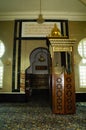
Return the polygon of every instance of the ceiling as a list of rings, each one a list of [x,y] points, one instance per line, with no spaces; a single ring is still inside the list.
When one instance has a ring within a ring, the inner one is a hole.
[[[86,0],[41,0],[41,10],[44,17],[45,18],[52,18],[50,19],[56,18],[74,20],[81,20],[86,21]],[[37,18],[39,13],[40,13],[40,0],[7,0],[9,1],[4,0],[0,0],[0,20],[10,20],[22,18],[22,19],[24,18],[28,19]]]

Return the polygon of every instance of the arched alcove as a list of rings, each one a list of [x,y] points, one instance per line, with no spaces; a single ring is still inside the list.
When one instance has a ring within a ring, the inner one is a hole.
[[[26,88],[29,87],[33,89],[49,89],[49,60],[50,56],[48,55],[50,55],[48,49],[46,48],[40,47],[35,49],[31,52],[30,57],[30,65],[27,69],[26,67],[25,73],[26,81],[25,79],[26,85],[25,84]]]
[[[44,98],[46,102],[47,100],[50,101],[50,90],[51,92],[50,87],[50,69],[49,71],[50,67],[50,54],[48,49],[43,47],[37,47],[39,48],[35,48],[31,53],[29,57],[30,61],[30,67],[29,65],[27,69],[26,67],[25,74],[25,91],[27,99],[27,101],[30,97],[30,93],[33,100],[33,97],[35,101],[36,97],[38,101],[39,97],[41,100],[41,97],[43,102]],[[34,97],[35,95],[35,99]]]

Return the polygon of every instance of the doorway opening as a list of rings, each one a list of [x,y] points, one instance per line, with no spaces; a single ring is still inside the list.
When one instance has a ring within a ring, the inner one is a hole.
[[[50,69],[49,71],[50,67],[50,54],[48,49],[43,47],[38,47],[40,48],[35,48],[31,53],[29,58],[30,60],[30,65],[27,69],[26,67],[25,74],[25,82],[26,94],[27,92],[27,87],[29,91],[30,89],[32,93],[31,94],[31,100],[35,100],[37,103],[37,101],[39,102],[43,102],[41,103],[45,102],[50,101]]]

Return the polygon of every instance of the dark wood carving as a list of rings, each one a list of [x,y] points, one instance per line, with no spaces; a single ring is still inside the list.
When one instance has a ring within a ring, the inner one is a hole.
[[[50,37],[49,41],[50,41],[51,46],[52,66],[52,72],[51,70],[52,76],[52,109],[53,113],[58,114],[74,114],[76,110],[75,105],[75,91],[74,74],[74,69],[73,52],[73,44],[75,41],[67,39],[62,39],[62,40],[57,38],[51,37]]]

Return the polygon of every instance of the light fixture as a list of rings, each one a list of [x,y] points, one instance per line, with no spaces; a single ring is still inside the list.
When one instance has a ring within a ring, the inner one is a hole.
[[[39,13],[37,21],[40,25],[41,24],[44,22],[43,14],[42,16],[41,9],[41,0],[40,1],[40,15]]]
[[[42,47],[41,49],[41,53],[39,57],[39,60],[40,62],[44,62],[46,60],[43,53],[44,53]]]

